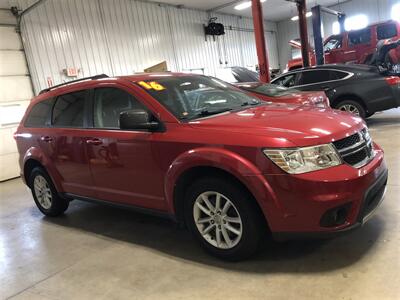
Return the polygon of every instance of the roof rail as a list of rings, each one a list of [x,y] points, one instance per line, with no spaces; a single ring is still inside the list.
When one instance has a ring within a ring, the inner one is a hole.
[[[100,74],[94,76],[81,78],[74,80],[62,83],[62,84],[55,85],[51,87],[44,89],[40,91],[39,95],[49,91],[55,88],[62,87],[60,86],[69,85],[67,84],[78,82],[86,80],[94,80],[104,78],[108,78],[109,76],[105,74]]]

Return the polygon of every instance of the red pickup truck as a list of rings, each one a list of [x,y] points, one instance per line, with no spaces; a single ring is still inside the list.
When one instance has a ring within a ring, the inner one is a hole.
[[[395,40],[400,39],[400,23],[392,20],[373,24],[363,29],[351,31],[346,31],[341,34],[329,36],[324,43],[325,64],[340,63],[349,63],[368,64],[377,48],[379,41],[390,39]],[[293,70],[303,67],[303,63],[302,58],[289,60],[287,66],[287,70]],[[316,58],[313,50],[309,52],[311,66],[316,64]],[[391,56],[396,55],[395,50],[393,50],[388,53],[389,58]],[[290,43],[294,47],[301,47],[301,43]]]

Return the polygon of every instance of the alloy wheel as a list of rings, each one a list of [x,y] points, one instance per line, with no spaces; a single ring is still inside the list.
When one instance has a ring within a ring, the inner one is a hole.
[[[340,105],[339,110],[348,112],[354,114],[358,116],[360,116],[360,113],[357,107],[351,104],[345,104],[341,106]]]
[[[211,191],[201,193],[194,202],[193,211],[193,215],[196,226],[202,237],[209,243],[215,247],[221,249],[230,249],[236,246],[241,240],[243,229],[242,220],[236,207],[227,197],[220,193]]]
[[[34,180],[34,190],[37,200],[42,207],[42,208],[47,210],[51,208],[52,202],[52,193],[49,184],[46,179],[42,176],[41,175],[37,175]]]

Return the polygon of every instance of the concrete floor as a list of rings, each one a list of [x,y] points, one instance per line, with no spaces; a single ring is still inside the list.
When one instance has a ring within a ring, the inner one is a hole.
[[[129,211],[76,201],[72,202],[66,215],[60,218],[45,218],[35,207],[31,196],[19,178],[0,184],[0,298],[29,299],[208,299],[400,299],[400,150],[400,109],[376,115],[368,122],[374,139],[383,146],[390,169],[390,176],[387,197],[375,216],[362,228],[349,234],[332,240],[279,243],[269,242],[261,253],[249,261],[238,263],[224,263],[205,254],[185,231],[177,229],[168,221],[138,214]]]

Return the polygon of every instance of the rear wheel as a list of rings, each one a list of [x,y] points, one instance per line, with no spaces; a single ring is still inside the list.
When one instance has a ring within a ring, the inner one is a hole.
[[[56,216],[60,215],[65,212],[69,205],[69,201],[59,196],[49,176],[45,170],[41,167],[37,167],[32,170],[30,177],[30,186],[34,200],[37,206],[42,213],[48,216]]]
[[[261,240],[263,224],[254,204],[254,199],[244,190],[238,187],[229,181],[221,178],[205,178],[197,181],[189,188],[186,199],[185,206],[185,217],[186,223],[192,233],[204,248],[213,255],[226,260],[235,261],[245,259],[256,252]]]
[[[334,107],[339,110],[348,112],[356,115],[361,117],[365,119],[366,117],[366,111],[362,105],[357,102],[353,100],[345,100],[340,102]]]

